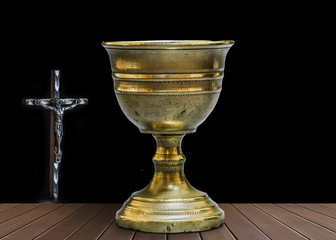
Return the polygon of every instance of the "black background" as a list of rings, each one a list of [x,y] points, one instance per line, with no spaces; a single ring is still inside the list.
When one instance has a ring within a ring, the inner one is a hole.
[[[333,64],[328,58],[329,48],[324,36],[323,20],[318,10],[308,6],[248,3],[244,5],[223,3],[186,3],[183,7],[178,3],[167,2],[143,5],[143,3],[107,4],[102,2],[96,5],[60,5],[56,3],[47,6],[30,4],[6,7],[9,14],[2,22],[1,87],[2,129],[0,191],[0,202],[29,202],[42,200],[47,195],[49,132],[49,113],[45,110],[20,104],[23,98],[49,98],[50,69],[61,69],[61,97],[87,97],[90,103],[67,112],[64,117],[63,157],[60,187],[60,196],[63,201],[84,202],[123,202],[135,191],[145,187],[151,179],[154,170],[151,159],[155,150],[155,141],[151,135],[141,134],[122,113],[114,95],[108,55],[101,45],[101,41],[130,40],[161,40],[206,39],[215,40],[232,39],[236,42],[227,55],[225,74],[221,96],[213,112],[194,134],[188,134],[183,141],[183,151],[187,158],[185,169],[187,178],[195,187],[208,193],[211,198],[218,202],[331,202],[336,200],[332,191],[335,181],[332,151],[331,114],[331,77],[328,72]]]

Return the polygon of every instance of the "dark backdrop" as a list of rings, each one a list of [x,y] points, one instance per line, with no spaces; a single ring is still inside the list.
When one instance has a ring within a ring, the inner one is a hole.
[[[155,142],[151,135],[141,134],[122,113],[115,99],[108,56],[101,44],[102,41],[128,40],[192,39],[235,40],[235,44],[228,53],[222,92],[218,103],[213,112],[194,134],[188,134],[183,141],[183,151],[187,158],[185,169],[188,180],[197,188],[207,192],[216,202],[327,202],[336,200],[335,195],[331,191],[334,187],[334,169],[331,153],[330,110],[328,104],[330,100],[327,69],[332,65],[324,56],[328,54],[323,46],[323,31],[305,6],[251,4],[238,6],[213,3],[198,6],[155,6],[130,3],[122,6],[112,4],[59,6],[55,3],[48,6],[32,5],[8,6],[9,16],[3,21],[1,62],[2,128],[0,191],[0,202],[28,202],[43,199],[47,193],[48,166],[49,114],[46,110],[21,105],[21,99],[49,97],[50,69],[61,69],[61,97],[85,97],[89,99],[89,104],[66,113],[64,117],[63,159],[60,179],[60,196],[64,201],[87,202],[123,202],[135,191],[145,187],[151,179],[154,170],[151,159],[155,150]]]

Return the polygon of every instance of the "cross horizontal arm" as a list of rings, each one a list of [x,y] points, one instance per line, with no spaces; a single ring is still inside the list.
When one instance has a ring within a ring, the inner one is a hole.
[[[24,105],[51,105],[52,103],[51,104],[52,99],[24,99],[23,102]],[[62,101],[62,105],[69,105],[78,104],[76,105],[86,104],[88,103],[88,99],[86,98],[68,98],[66,99],[61,99]]]

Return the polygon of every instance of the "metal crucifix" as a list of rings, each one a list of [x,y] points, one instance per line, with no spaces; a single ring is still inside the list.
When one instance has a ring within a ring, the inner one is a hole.
[[[60,163],[62,159],[62,154],[61,145],[63,134],[63,116],[66,110],[70,110],[74,108],[79,105],[86,104],[89,102],[86,98],[72,98],[60,99],[60,70],[52,70],[51,75],[51,99],[24,99],[24,105],[32,105],[39,106],[43,108],[51,111],[50,118],[50,155],[49,166],[50,170],[49,181],[49,196],[52,200],[57,201],[59,193],[58,189],[59,175],[59,171]]]

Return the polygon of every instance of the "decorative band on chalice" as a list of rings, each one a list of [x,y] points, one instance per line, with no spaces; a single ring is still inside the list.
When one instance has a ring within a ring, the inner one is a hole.
[[[223,74],[217,74],[220,76],[211,78],[210,77],[194,78],[190,78],[168,79],[161,78],[159,79],[141,79],[141,80],[114,78],[115,82],[115,91],[120,94],[125,93],[125,94],[130,93],[183,93],[181,92],[189,93],[193,92],[214,91],[221,90]]]

